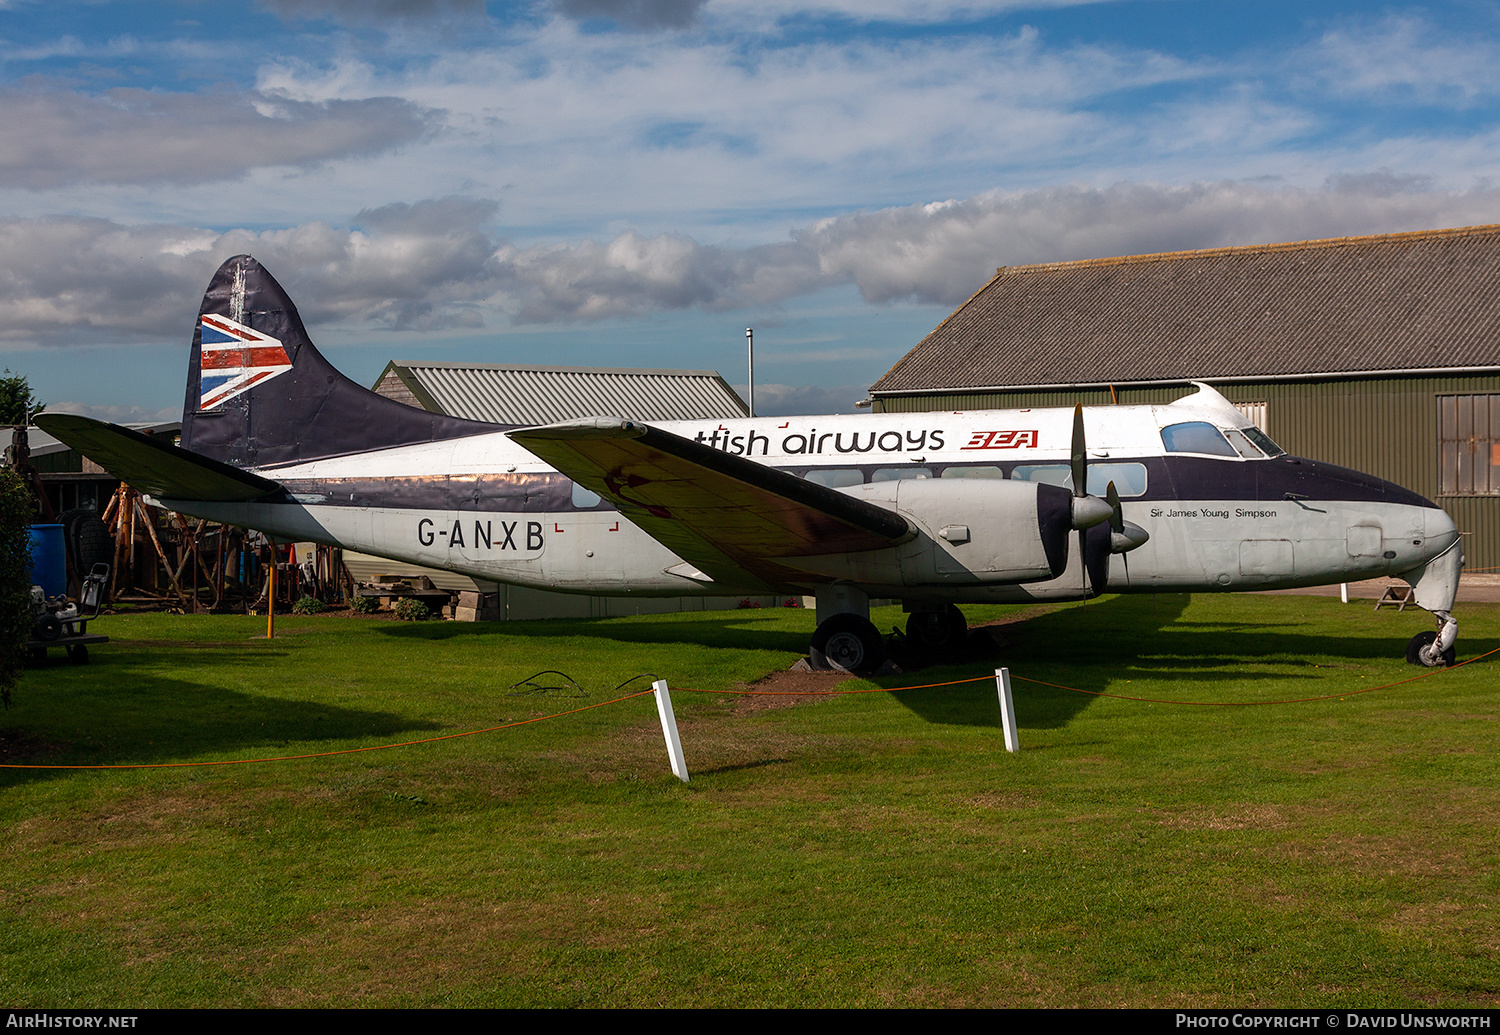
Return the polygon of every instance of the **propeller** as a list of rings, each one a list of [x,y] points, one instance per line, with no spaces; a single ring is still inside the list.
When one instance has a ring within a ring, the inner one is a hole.
[[[1107,486],[1106,499],[1111,509],[1110,524],[1110,553],[1122,555],[1126,581],[1129,582],[1128,565],[1128,552],[1144,544],[1149,538],[1149,533],[1138,525],[1125,521],[1119,495],[1114,482],[1110,481]]]
[[[1111,519],[1115,510],[1108,501],[1087,494],[1087,452],[1081,403],[1075,406],[1071,451],[1071,470],[1073,490],[1072,511],[1072,527],[1078,531],[1078,546],[1084,582],[1081,590],[1085,599],[1101,592],[1107,579],[1108,551],[1096,549],[1092,552],[1088,548],[1088,540],[1093,537],[1101,547],[1103,530],[1091,535],[1089,531]],[[1090,564],[1091,554],[1098,558]]]

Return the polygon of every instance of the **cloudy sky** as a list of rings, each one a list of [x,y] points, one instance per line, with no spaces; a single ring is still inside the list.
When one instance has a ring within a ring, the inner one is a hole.
[[[0,1],[0,363],[26,375],[49,406],[127,420],[176,416],[195,313],[209,276],[231,254],[254,253],[295,297],[317,344],[349,375],[370,384],[389,358],[718,369],[743,384],[745,327],[755,327],[760,409],[771,412],[847,411],[875,379],[1003,264],[1500,222],[1500,3],[1376,7],[1368,3],[1022,2],[1018,0],[252,0],[248,3]]]

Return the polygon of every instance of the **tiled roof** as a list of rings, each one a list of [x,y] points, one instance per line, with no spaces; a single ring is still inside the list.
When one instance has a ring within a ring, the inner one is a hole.
[[[871,389],[874,394],[1032,386],[1069,386],[1234,378],[1261,379],[1404,371],[1500,370],[1500,225],[1487,226],[1030,265],[1000,269],[989,283],[905,356]]]
[[[650,421],[746,417],[744,402],[715,371],[586,368],[425,362],[392,362],[375,386],[380,394],[452,416],[510,425],[535,425],[591,416],[613,416]]]

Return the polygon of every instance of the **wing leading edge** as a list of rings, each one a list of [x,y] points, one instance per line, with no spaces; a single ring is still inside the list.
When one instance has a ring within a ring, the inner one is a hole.
[[[508,436],[577,482],[612,502],[634,523],[698,570],[674,572],[692,578],[729,582],[743,581],[745,572],[773,584],[792,579],[807,582],[807,571],[779,563],[780,559],[877,550],[899,545],[917,534],[907,519],[894,511],[638,422],[601,417],[512,432]]]
[[[267,498],[284,490],[276,483],[127,428],[83,416],[45,413],[35,417],[36,425],[142,492],[159,499],[208,502],[241,502]]]

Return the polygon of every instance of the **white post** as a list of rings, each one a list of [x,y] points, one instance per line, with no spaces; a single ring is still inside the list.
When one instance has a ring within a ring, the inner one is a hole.
[[[1013,704],[1008,668],[1000,668],[995,671],[997,690],[1002,716],[1006,751],[1014,753],[1018,751],[1018,736]]]
[[[673,774],[683,782],[690,782],[686,766],[666,680],[656,680],[652,685]]]
[[[1348,583],[1340,583],[1341,595],[1341,599],[1342,603],[1346,604],[1349,602],[1348,589]]]
[[[754,367],[753,356],[753,328],[746,328],[749,384],[748,389],[748,414],[751,418],[756,416],[755,407]]]

